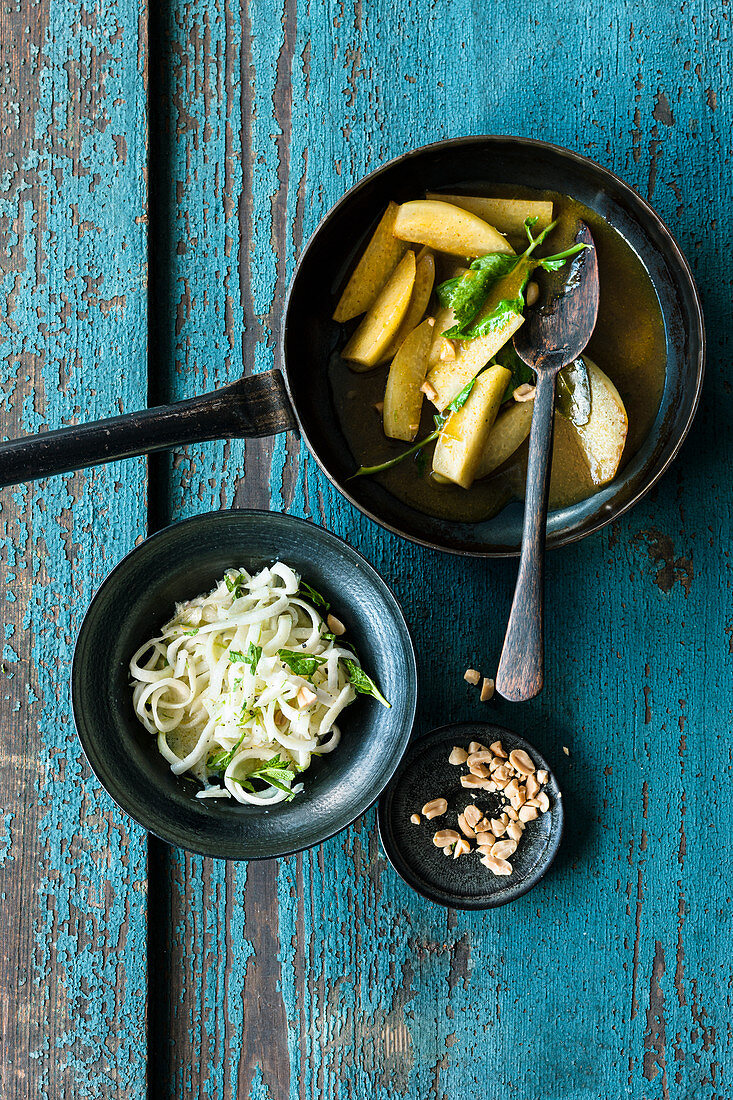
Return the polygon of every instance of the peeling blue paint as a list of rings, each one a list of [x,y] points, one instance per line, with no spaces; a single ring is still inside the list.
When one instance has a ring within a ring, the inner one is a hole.
[[[4,491],[0,515],[3,559],[7,563],[3,658],[20,666],[3,718],[16,754],[1,771],[4,803],[23,795],[25,811],[5,813],[6,830],[13,817],[12,855],[3,862],[3,893],[14,898],[32,954],[16,986],[5,989],[6,1005],[17,1015],[19,1049],[3,1069],[5,1093],[86,1100],[145,1094],[146,915],[143,896],[130,888],[145,872],[145,837],[109,801],[89,775],[73,730],[68,699],[69,654],[82,615],[98,582],[146,526],[144,462],[136,463]],[[147,371],[146,353],[145,126],[145,88],[139,62],[139,0],[112,0],[103,8],[85,2],[72,8],[60,0],[11,0],[3,17],[17,55],[27,59],[7,85],[8,98],[16,95],[15,125],[6,130],[1,156],[0,245],[4,261],[4,305],[0,312],[0,388],[9,435],[66,423],[145,403]],[[116,480],[128,487],[117,523],[102,523]],[[127,160],[119,160],[113,133],[126,135]]]
[[[291,1096],[482,1097],[494,1091],[515,1100],[541,1095],[588,1100],[607,1094],[686,1100],[710,1087],[725,1095],[728,960],[703,932],[712,910],[730,920],[730,900],[717,872],[701,872],[708,846],[699,805],[708,752],[715,775],[730,777],[731,686],[714,672],[715,692],[700,689],[712,636],[727,645],[723,593],[730,587],[730,565],[723,555],[733,501],[722,471],[732,456],[725,426],[730,324],[715,325],[713,373],[717,404],[704,407],[692,443],[659,491],[613,529],[551,559],[548,614],[551,675],[542,698],[521,709],[499,704],[489,715],[527,732],[557,765],[568,801],[568,837],[559,863],[546,882],[504,912],[448,915],[418,898],[397,879],[379,852],[373,815],[318,850],[279,864],[277,916],[280,942],[271,995],[283,998]],[[224,156],[222,119],[244,115],[242,161],[253,173],[242,232],[229,223],[252,283],[252,303],[233,315],[232,372],[241,320],[251,368],[270,368],[285,284],[303,243],[330,205],[370,168],[416,144],[463,133],[517,132],[569,145],[618,171],[655,203],[677,233],[702,283],[710,316],[729,318],[730,276],[710,278],[717,247],[701,217],[701,204],[714,215],[725,248],[730,236],[725,184],[715,162],[730,117],[722,94],[729,84],[728,13],[722,4],[663,10],[615,2],[600,21],[587,5],[569,22],[550,0],[529,13],[495,7],[489,20],[466,1],[429,7],[415,3],[244,5],[179,4],[172,18],[171,79],[196,125],[179,136],[169,191],[191,226],[180,253],[169,240],[169,260],[196,309],[168,320],[179,323],[168,364],[173,394],[202,390],[218,369],[225,295],[212,290],[211,269],[201,262],[201,209],[216,220],[226,204],[210,183]],[[354,512],[326,483],[301,445],[293,478],[293,443],[280,436],[268,449],[271,507],[314,518],[361,548],[397,589],[424,655],[419,728],[443,719],[487,716],[473,707],[460,676],[438,679],[430,671],[433,629],[445,638],[456,668],[495,661],[514,576],[512,563],[460,562],[401,543]],[[190,1077],[174,1052],[170,1090],[234,1097],[247,1031],[240,1007],[249,979],[229,968],[227,999],[216,1008],[202,996],[196,953],[186,952],[178,1006],[193,1045],[218,1043],[229,1054]],[[214,910],[237,956],[258,944],[255,930],[228,925],[246,893],[245,870],[236,866],[223,893],[220,866],[175,855],[174,883],[183,880],[199,947]],[[243,464],[241,443],[218,447],[189,448],[169,480],[174,517],[229,503]],[[694,552],[695,576],[719,580],[663,590],[634,537],[653,528],[671,537],[677,558]],[[208,56],[216,58],[227,18],[243,31],[240,88],[238,58],[224,67],[219,96],[190,95],[190,75],[201,68],[202,26],[212,35]],[[665,1073],[650,1058],[658,944],[664,953]],[[713,436],[722,452],[710,466],[717,505],[712,517],[698,507],[699,455]],[[719,805],[713,845],[730,852],[730,806]],[[247,1095],[273,1094],[264,1057]],[[250,464],[236,499],[260,501]],[[243,456],[262,456],[256,443]]]
[[[733,914],[724,870],[731,858],[731,684],[719,671],[730,652],[730,404],[730,275],[718,261],[729,245],[729,10],[719,0],[668,8],[615,1],[601,15],[587,3],[568,16],[551,0],[529,9],[436,3],[309,4],[306,0],[176,0],[165,9],[174,149],[160,171],[169,176],[169,224],[157,235],[171,296],[161,306],[158,384],[173,400],[230,381],[247,369],[270,368],[285,286],[302,245],[326,209],[364,172],[415,144],[459,133],[518,132],[570,145],[620,172],[657,206],[679,237],[702,285],[711,331],[710,383],[691,442],[656,494],[608,532],[551,558],[548,600],[550,675],[543,697],[522,709],[499,704],[490,714],[528,733],[556,764],[566,794],[569,826],[561,858],[547,881],[507,910],[483,915],[447,914],[420,900],[397,879],[378,850],[373,814],[314,852],[279,862],[270,920],[280,948],[269,958],[255,920],[245,921],[248,870],[173,854],[176,1049],[171,1054],[171,1096],[239,1097],[240,1060],[254,1063],[250,1099],[277,1096],[266,1052],[254,1050],[245,1007],[257,965],[268,968],[270,1009],[282,1008],[290,1097],[483,1098],[493,1090],[510,1100],[542,1095],[588,1100],[607,1094],[675,1100],[728,1095],[730,959],[709,926],[727,927]],[[24,793],[30,826],[12,802],[0,840],[0,896],[18,898],[16,853],[28,845],[41,871],[36,896],[22,898],[36,937],[33,967],[13,991],[61,1014],[30,1042],[35,1096],[93,1099],[144,1095],[145,903],[145,840],[86,775],[61,682],[81,615],[97,582],[145,528],[145,466],[138,462],[3,493],[0,527],[6,566],[6,658],[19,668],[4,710],[6,727],[20,702],[35,769]],[[74,8],[49,0],[46,34],[26,55],[39,92],[30,137],[0,151],[2,291],[13,307],[0,312],[0,400],[6,422],[30,431],[145,403],[144,50],[138,51],[139,4],[126,0]],[[269,467],[271,504],[327,525],[366,553],[397,590],[423,653],[420,729],[442,718],[480,717],[460,678],[432,676],[433,638],[441,636],[457,667],[495,661],[515,571],[510,563],[460,562],[399,542],[344,504],[299,445],[278,437],[266,459],[263,444],[219,443],[183,449],[169,464],[166,483],[173,518],[230,503],[242,473],[241,499],[262,502],[262,461]],[[14,800],[19,782],[14,762],[3,765]]]

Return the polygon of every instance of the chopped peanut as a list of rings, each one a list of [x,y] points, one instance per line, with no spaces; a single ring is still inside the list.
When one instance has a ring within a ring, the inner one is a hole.
[[[346,629],[343,623],[336,617],[332,614],[328,614],[326,622],[330,632],[336,636],[340,636],[344,634]]]
[[[305,684],[299,691],[297,695],[297,702],[300,709],[305,709],[313,704],[318,698],[317,694],[308,687]]]
[[[485,677],[483,680],[480,697],[480,702],[487,702],[494,696],[495,688],[495,683],[493,679],[487,678]]]

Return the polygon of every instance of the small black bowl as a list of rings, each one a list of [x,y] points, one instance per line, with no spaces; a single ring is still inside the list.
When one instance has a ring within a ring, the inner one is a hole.
[[[514,732],[493,724],[467,722],[447,725],[431,731],[413,742],[379,803],[378,820],[381,841],[392,866],[408,885],[432,902],[456,909],[479,910],[494,908],[515,900],[535,886],[547,872],[560,846],[563,826],[562,795],[551,769],[536,748]],[[447,763],[452,746],[467,747],[472,740],[488,745],[500,739],[507,753],[517,748],[526,751],[539,769],[547,769],[550,777],[545,787],[550,799],[550,809],[528,825],[511,862],[514,868],[511,876],[497,877],[480,863],[475,851],[453,860],[433,844],[432,837],[439,828],[457,829],[457,815],[472,801],[486,813],[499,812],[500,796],[479,790],[475,799],[459,782],[466,769]],[[446,798],[449,808],[443,817],[415,825],[409,820],[426,802],[441,796]]]
[[[364,558],[341,539],[307,521],[269,512],[245,510],[208,513],[174,524],[149,538],[124,558],[100,586],[82,623],[72,666],[72,703],[77,732],[93,772],[117,804],[147,829],[169,843],[205,855],[231,859],[273,858],[320,843],[350,824],[374,802],[392,776],[408,743],[415,713],[417,684],[414,650],[401,609],[385,583]],[[343,716],[341,744],[335,752],[315,762],[303,777],[305,790],[292,801],[265,810],[226,801],[196,799],[197,782],[173,775],[151,736],[138,721],[133,711],[128,666],[131,655],[171,617],[175,603],[209,591],[229,567],[256,568],[281,558],[327,597],[343,622],[363,664],[393,704],[388,710],[371,697],[360,696]]]
[[[641,260],[656,291],[666,331],[667,347],[666,381],[658,414],[649,434],[613,482],[584,501],[549,513],[547,528],[547,548],[562,546],[595,532],[627,511],[653,486],[675,457],[695,415],[703,378],[705,338],[701,304],[689,266],[672,234],[651,206],[613,172],[570,150],[524,137],[484,135],[446,140],[407,152],[369,174],[346,193],[324,217],[300,257],[289,292],[281,336],[281,357],[292,402],[302,432],[323,472],[352,503],[385,528],[431,548],[476,556],[497,557],[517,555],[521,541],[523,505],[514,501],[491,519],[473,524],[430,517],[398,500],[374,478],[349,480],[356,466],[335,409],[326,365],[343,342],[344,332],[330,317],[348,273],[389,201],[402,202],[420,197],[427,191],[491,194],[493,188],[511,186],[562,193],[581,202],[620,235]]]

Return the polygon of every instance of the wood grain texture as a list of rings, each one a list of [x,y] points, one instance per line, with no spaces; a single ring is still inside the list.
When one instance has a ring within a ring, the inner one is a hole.
[[[623,175],[666,216],[693,264],[712,324],[710,376],[701,415],[680,460],[653,496],[606,533],[551,556],[548,563],[548,676],[544,695],[524,708],[501,703],[490,713],[532,738],[557,768],[568,802],[568,835],[556,868],[544,884],[509,908],[486,916],[446,913],[418,899],[394,877],[378,847],[373,814],[322,848],[265,868],[226,867],[173,852],[165,860],[172,928],[164,1095],[179,1097],[517,1097],[723,1098],[731,1095],[728,1014],[730,951],[723,930],[732,913],[724,868],[730,859],[730,566],[726,553],[732,503],[729,482],[731,392],[727,377],[730,278],[713,259],[728,244],[729,103],[728,8],[721,3],[655,7],[616,2],[600,14],[586,3],[569,14],[555,3],[486,10],[470,3],[313,3],[172,3],[161,41],[167,93],[158,123],[167,136],[167,234],[158,262],[169,285],[161,361],[167,396],[185,396],[237,371],[240,354],[252,371],[271,366],[284,291],[299,249],[329,205],[365,172],[412,145],[462,133],[517,132],[573,146]],[[367,522],[329,488],[303,449],[290,436],[273,442],[185,449],[169,463],[163,495],[175,516],[232,503],[280,507],[324,524],[364,551],[393,585],[413,626],[422,658],[419,727],[485,713],[459,675],[468,664],[491,671],[499,654],[515,565],[459,561],[404,544]]]
[[[323,213],[359,177],[392,155],[432,139],[479,132],[520,133],[572,146],[617,171],[653,202],[678,236],[701,284],[710,330],[709,376],[700,414],[682,456],[652,496],[606,532],[548,558],[548,679],[542,697],[522,707],[498,702],[491,715],[530,737],[552,762],[565,792],[568,833],[551,877],[511,907],[485,915],[445,912],[420,900],[394,876],[379,849],[373,813],[321,848],[284,861],[247,867],[202,860],[151,843],[151,1098],[249,1100],[508,1098],[727,1100],[730,1096],[731,748],[733,625],[729,547],[731,516],[730,272],[720,261],[730,244],[730,15],[722,0],[653,6],[632,2],[492,6],[438,1],[156,0],[151,11],[151,403],[184,398],[271,366],[284,295],[297,253]],[[88,783],[69,726],[65,686],[70,642],[95,582],[145,527],[145,467],[139,462],[1,494],[7,588],[3,788],[2,899],[17,924],[2,946],[3,1096],[143,1096],[144,850],[139,832]],[[141,76],[136,5],[122,0],[74,19],[59,0],[12,1],[0,18],[14,64],[24,57],[42,92],[16,94],[2,133],[15,139],[3,184],[3,371],[7,433],[144,403],[143,179]],[[461,561],[409,545],[376,528],[334,493],[293,435],[278,440],[204,444],[149,463],[152,524],[213,507],[267,505],[315,519],[360,548],[393,586],[414,630],[421,659],[420,727],[486,714],[460,676],[463,667],[495,667],[510,601],[515,564]]]
[[[146,467],[142,460],[83,475],[54,479],[0,493],[0,547],[4,595],[0,762],[2,945],[0,949],[0,1093],[4,1100],[142,1096],[145,1086],[146,928],[146,851],[144,834],[113,806],[90,776],[73,729],[68,696],[69,667],[75,634],[95,586],[146,527]],[[140,0],[67,4],[61,0],[11,0],[0,9],[2,96],[0,102],[0,381],[4,438],[137,407],[146,392],[145,172],[146,158],[146,12]]]

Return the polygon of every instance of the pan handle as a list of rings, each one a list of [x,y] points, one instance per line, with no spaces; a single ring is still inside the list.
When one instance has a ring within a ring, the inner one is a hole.
[[[0,486],[7,486],[166,449],[174,446],[224,438],[273,435],[296,428],[296,421],[281,373],[277,369],[243,378],[212,393],[164,406],[160,406],[84,425],[68,427],[0,444]]]

